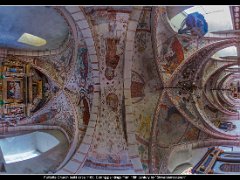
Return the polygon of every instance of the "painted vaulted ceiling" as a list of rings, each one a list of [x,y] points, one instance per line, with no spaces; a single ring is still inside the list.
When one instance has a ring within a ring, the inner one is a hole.
[[[13,172],[16,164],[11,167],[8,162],[14,162],[15,154],[21,154],[21,167],[17,172],[27,173],[92,174],[96,173],[161,174],[181,172],[188,173],[201,159],[211,146],[221,148],[238,149],[240,136],[239,114],[240,110],[239,21],[240,6],[153,6],[63,6],[57,7],[35,6],[0,6],[0,69],[0,136],[7,144],[0,142],[0,147],[5,150],[0,156],[0,173]],[[179,34],[178,31],[184,19],[192,12],[201,12],[208,24],[209,32],[204,36],[199,38],[191,34]],[[32,163],[38,163],[39,170],[29,163],[23,164],[30,151]],[[9,146],[10,141],[18,142],[18,153]],[[55,152],[53,157],[45,153],[50,149]],[[19,38],[34,44],[30,45],[20,42]],[[41,137],[49,137],[46,143]],[[45,155],[48,160],[39,157]],[[21,38],[24,33],[30,34]],[[24,138],[31,142],[27,144]],[[52,137],[43,133],[49,133]]]

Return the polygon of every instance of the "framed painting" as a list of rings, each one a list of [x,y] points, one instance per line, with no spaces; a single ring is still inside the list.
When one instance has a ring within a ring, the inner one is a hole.
[[[9,104],[6,104],[4,110],[5,117],[24,117],[26,113],[25,106],[22,104],[17,104],[13,105]]]
[[[12,102],[22,102],[24,99],[23,88],[23,79],[19,78],[13,78],[15,79],[9,78],[5,78],[7,79],[4,79],[3,89],[4,93],[4,97],[3,99],[7,102],[11,103]]]
[[[23,77],[25,73],[25,67],[22,65],[12,65],[8,64],[10,65],[4,65],[3,68],[3,72],[5,72],[5,76],[8,77],[15,76],[19,77]]]

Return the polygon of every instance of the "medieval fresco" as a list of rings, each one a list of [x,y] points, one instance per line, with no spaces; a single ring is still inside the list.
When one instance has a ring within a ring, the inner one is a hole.
[[[133,100],[136,100],[132,102],[134,103],[138,103],[137,102],[142,100],[143,99],[145,95],[144,91],[145,87],[145,83],[143,77],[139,74],[136,72],[132,71],[131,88],[131,96]]]
[[[169,39],[168,39],[163,47],[163,63],[164,61],[163,67],[164,71],[168,74],[172,74],[174,71],[178,66],[184,59],[184,54],[181,43],[179,41],[177,37],[173,37]]]
[[[147,172],[149,171],[149,162],[148,151],[150,136],[154,114],[155,109],[150,107],[155,107],[157,103],[159,96],[161,92],[160,88],[161,84],[156,67],[154,64],[154,60],[153,53],[151,37],[151,28],[150,24],[151,18],[150,19],[151,8],[146,7],[142,10],[137,27],[134,42],[134,49],[133,62],[131,76],[131,95],[133,111],[134,119],[136,128],[136,132],[135,136],[137,141],[138,146],[138,150],[144,171]]]
[[[179,112],[175,107],[169,107],[168,105],[168,109],[165,113],[165,111],[162,111],[160,117],[159,115],[158,126],[159,131],[157,134],[157,138],[158,136],[160,146],[167,147],[172,144],[177,143],[179,142],[184,135],[185,131],[186,131],[188,122],[185,119]],[[176,131],[175,127],[178,127],[178,131]],[[171,135],[172,136],[168,137],[170,133]]]
[[[90,114],[92,103],[92,99],[94,88],[93,89],[92,74],[92,70],[91,62],[89,58],[89,53],[83,40],[80,38],[77,44],[78,44],[78,46],[76,58],[76,62],[74,63],[74,67],[66,86],[68,92],[70,92],[71,96],[72,96],[77,107],[77,110],[79,114],[80,118],[78,124],[79,122],[79,128],[84,131],[85,131],[89,122],[90,118]],[[79,32],[80,37],[81,37],[81,32]]]
[[[192,125],[190,124],[189,123],[188,127],[185,132],[184,136],[181,140],[181,142],[195,141],[199,139],[199,136],[201,131]]]
[[[93,27],[96,31],[96,48],[99,54],[98,61],[99,59],[100,79],[100,88],[101,92],[100,99],[100,116],[101,120],[96,123],[96,127],[94,139],[86,162],[83,166],[99,169],[103,168],[108,169],[114,168],[119,169],[132,169],[132,168],[128,154],[125,134],[123,129],[124,125],[124,117],[122,113],[123,109],[123,92],[120,90],[123,85],[123,77],[122,73],[123,69],[124,42],[127,28],[127,24],[131,10],[131,8],[122,9],[109,7],[106,11],[101,10],[104,7],[88,7],[84,10],[90,17]],[[95,163],[101,163],[102,167]]]
[[[1,73],[2,78],[0,80],[1,92],[1,96],[0,98],[2,103],[1,110],[1,115],[0,119],[6,121],[2,124],[13,121],[11,124],[15,126],[20,123],[24,122],[26,118],[31,116],[37,111],[45,106],[54,94],[52,87],[51,80],[38,70],[32,67],[30,63],[24,63],[17,57],[12,56],[8,56],[6,60],[0,65]]]
[[[0,48],[0,132],[4,135],[10,132],[41,129],[58,129],[66,136],[68,143],[67,154],[58,170],[54,169],[51,173],[81,174],[86,170],[90,172],[127,172],[149,174],[170,173],[168,166],[169,157],[175,147],[190,148],[208,145],[203,141],[231,141],[239,139],[238,124],[233,121],[239,119],[238,109],[234,108],[240,97],[240,83],[236,81],[227,83],[222,80],[230,72],[229,66],[238,62],[240,58],[232,57],[217,59],[214,55],[220,48],[240,44],[235,33],[232,38],[222,36],[206,37],[197,38],[187,34],[179,33],[173,29],[168,18],[169,7],[136,6],[132,7],[122,6],[66,6],[68,7],[54,7],[59,16],[68,22],[69,33],[62,45],[57,49],[42,51],[24,51]],[[220,66],[219,60],[227,64],[221,66],[224,72],[218,78],[214,73]],[[226,83],[228,92],[212,91],[214,87],[225,88]],[[229,63],[228,69],[223,67]]]
[[[106,63],[105,76],[107,80],[111,80],[113,79],[115,75],[114,74],[116,73],[114,73],[117,66],[119,62],[119,57],[120,59],[119,55],[115,54],[117,53],[117,43],[120,41],[117,39],[111,38],[107,38],[106,41]]]
[[[100,25],[106,23],[106,21],[115,21],[117,16],[122,13],[130,13],[132,9],[132,7],[126,7],[128,6],[122,7],[115,6],[109,7],[111,6],[106,7],[102,6],[94,7],[88,6],[90,7],[84,7],[85,12],[88,14],[91,19],[91,23],[95,26]],[[125,19],[121,18],[121,21],[124,22],[124,20]],[[125,21],[126,23],[126,20]]]
[[[231,96],[235,99],[240,99],[240,82],[238,81],[236,82],[230,83],[230,87],[229,87],[231,91]]]
[[[31,118],[35,124],[39,124],[50,125],[54,126],[57,125],[61,127],[65,130],[71,140],[73,138],[75,129],[75,124],[73,112],[71,109],[71,104],[70,106],[69,102],[63,92],[59,92],[56,96],[47,103],[45,107],[36,112]]]

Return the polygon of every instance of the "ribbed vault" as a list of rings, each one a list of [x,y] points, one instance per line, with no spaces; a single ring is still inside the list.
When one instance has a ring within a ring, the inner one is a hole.
[[[2,64],[9,62],[15,62],[26,64],[40,74],[48,84],[44,85],[43,93],[48,92],[48,98],[43,101],[25,117],[19,120],[13,119],[0,122],[0,134],[4,135],[19,132],[42,130],[60,130],[65,136],[69,145],[64,158],[59,165],[47,173],[72,174],[117,173],[142,174],[155,173],[172,173],[174,169],[181,165],[180,161],[174,167],[173,160],[178,152],[191,152],[198,148],[225,145],[239,146],[240,135],[239,131],[240,93],[240,85],[239,78],[240,72],[238,52],[240,40],[236,30],[238,29],[237,20],[232,16],[233,30],[212,32],[199,39],[194,36],[176,33],[176,28],[171,19],[191,7],[185,6],[159,6],[154,7],[130,6],[117,7],[103,6],[62,6],[60,7],[46,7],[57,25],[65,27],[56,31],[57,36],[53,44],[39,49],[23,47],[16,48],[17,44],[9,45],[0,48],[0,60]],[[219,56],[224,48],[236,48],[237,54]],[[49,24],[50,30],[46,37],[51,41],[54,28]],[[231,125],[227,130],[222,128],[225,122]],[[232,14],[237,14],[235,7],[229,7]],[[37,32],[37,28],[32,26],[33,32]],[[39,15],[39,19],[46,17]],[[4,108],[8,106],[3,102]]]

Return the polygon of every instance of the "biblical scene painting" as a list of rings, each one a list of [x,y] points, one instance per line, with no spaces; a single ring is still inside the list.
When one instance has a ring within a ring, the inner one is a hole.
[[[22,96],[22,92],[21,90],[22,88],[21,89],[22,86],[20,81],[7,81],[7,99],[15,99],[19,100],[23,98]]]
[[[240,99],[240,83],[238,82],[232,82],[230,85],[231,94],[233,98],[238,99]]]

